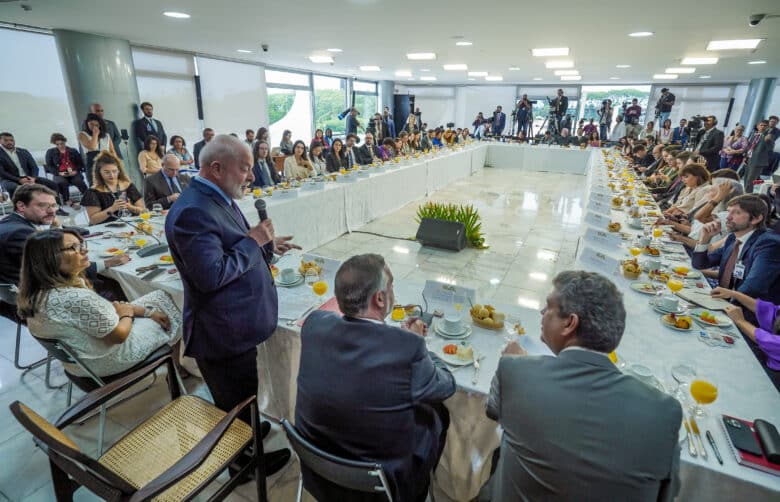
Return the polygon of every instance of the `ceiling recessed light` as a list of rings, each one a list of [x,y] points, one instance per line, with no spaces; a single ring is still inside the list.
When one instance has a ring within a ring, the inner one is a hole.
[[[466,80],[470,81],[474,81],[477,79],[473,78],[469,78]]]
[[[564,47],[562,48],[536,48],[531,50],[533,57],[545,57],[568,56],[569,54],[569,47]]]
[[[315,56],[310,56],[309,59],[312,63],[333,63],[334,61],[333,57],[326,55],[313,55]]]
[[[510,71],[519,71],[520,69],[521,68],[516,66],[512,66],[507,69]]]
[[[709,51],[744,49],[755,49],[762,40],[763,39],[736,39],[734,40],[716,40],[710,41],[707,47],[708,52]]]
[[[554,73],[556,76],[573,75],[577,75],[579,74],[578,70],[555,70]]]
[[[435,81],[438,79],[434,76],[423,76],[419,78],[422,81]]]
[[[621,77],[617,77],[613,76],[614,77],[610,77],[610,80],[619,80],[620,78]]]
[[[708,65],[717,64],[719,58],[715,57],[685,57],[681,62],[681,64],[686,65]]]
[[[431,70],[427,68],[423,68],[418,71],[422,72],[430,72]]]
[[[444,64],[442,69],[449,71],[466,71],[469,67],[465,64]]]
[[[649,37],[654,35],[654,32],[646,31],[641,31],[637,32],[634,32],[629,34],[630,37],[638,38],[641,37]]]
[[[544,80],[540,77],[534,77],[533,80],[536,81],[541,81]]]
[[[674,67],[670,68],[666,68],[664,73],[686,74],[694,73],[696,70],[696,68],[690,67]]]
[[[544,66],[548,69],[574,68],[574,62],[566,60],[555,60],[553,61],[547,61]]]
[[[251,50],[241,49],[237,49],[237,52],[240,53],[244,54],[248,54],[252,52]]]
[[[373,65],[364,65],[359,67],[361,71],[368,72],[377,72],[381,70],[379,66]]]
[[[485,77],[485,80],[488,81],[503,81],[503,77],[501,76],[495,75],[497,76],[489,76]]]
[[[469,71],[468,74],[469,77],[484,77],[488,76],[488,72],[484,71]]]
[[[661,80],[666,79],[677,79],[679,75],[675,74],[654,74],[652,79],[657,79]]]
[[[709,79],[712,77],[709,75],[700,75],[699,78],[702,79]]]
[[[563,81],[578,81],[582,79],[582,75],[564,75],[566,76],[562,76],[559,78]]]
[[[162,14],[165,16],[178,19],[189,19],[191,16],[188,14],[180,12],[171,11],[167,11]]]
[[[398,77],[410,77],[412,76],[412,72],[409,70],[398,70],[393,74]]]
[[[412,60],[436,60],[436,54],[432,52],[422,52],[420,53],[407,53],[407,59]]]
[[[616,65],[616,68],[623,69],[632,67],[630,66],[632,65],[625,64],[620,64]]]
[[[458,41],[457,43],[456,41],[456,46],[469,46],[473,45],[473,43],[469,41]]]
[[[336,53],[343,52],[342,49],[338,48],[328,48],[327,51],[330,52]]]
[[[764,60],[756,60],[752,61],[750,61],[747,63],[751,65],[766,64],[766,61]]]

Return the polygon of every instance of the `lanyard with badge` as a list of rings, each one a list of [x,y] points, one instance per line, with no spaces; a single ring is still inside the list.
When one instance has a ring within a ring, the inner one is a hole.
[[[733,276],[735,279],[744,280],[745,268],[745,266],[741,259],[735,264],[733,272]]]

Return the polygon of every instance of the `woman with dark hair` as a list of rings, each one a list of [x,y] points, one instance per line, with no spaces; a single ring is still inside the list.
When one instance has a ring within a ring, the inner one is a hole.
[[[292,134],[290,130],[284,130],[282,139],[280,142],[281,153],[287,155],[293,155],[293,149],[294,145],[291,138],[291,134]]]
[[[92,188],[86,190],[82,199],[82,205],[86,209],[89,219],[89,224],[93,225],[105,222],[114,221],[121,211],[128,211],[134,214],[139,214],[145,210],[143,198],[139,191],[130,181],[125,171],[121,159],[106,151],[99,154],[95,160],[94,184]]]
[[[671,143],[673,135],[672,123],[670,119],[665,119],[662,125],[657,134],[657,138],[658,142],[664,145],[668,145]]]
[[[710,172],[706,170],[706,166],[693,163],[684,166],[680,171],[680,177],[684,187],[679,193],[676,200],[664,213],[666,217],[677,215],[687,216],[694,208],[697,208],[708,199],[711,194]]]
[[[308,158],[306,144],[301,140],[296,140],[292,148],[293,154],[285,159],[284,166],[284,175],[288,180],[312,177],[314,172],[314,168]]]
[[[83,130],[79,132],[77,139],[81,145],[85,153],[85,160],[87,179],[88,184],[91,180],[93,171],[93,163],[95,158],[99,152],[107,150],[116,155],[116,151],[110,136],[107,132],[107,127],[103,119],[95,113],[89,113],[86,117]]]
[[[186,147],[186,143],[183,137],[178,135],[173,135],[170,140],[170,148],[167,153],[175,155],[179,160],[181,166],[186,168],[193,164],[194,164],[194,159]]]
[[[592,147],[601,147],[601,142],[600,140],[597,132],[591,132],[588,138],[588,145]]]
[[[319,175],[323,174],[327,172],[327,163],[323,154],[323,147],[322,142],[316,141],[312,143],[309,154],[309,159],[311,162],[315,172],[314,175]]]
[[[270,134],[269,130],[265,127],[259,127],[255,136],[256,142],[259,141],[264,141],[270,144]]]
[[[82,176],[84,166],[82,157],[76,149],[67,146],[67,140],[65,136],[59,133],[53,133],[50,138],[50,142],[55,146],[47,150],[45,158],[45,171],[53,176],[53,180],[58,186],[60,196],[65,204],[71,205],[69,189],[71,185],[76,186],[80,193],[84,193],[87,187]]]
[[[180,338],[181,313],[167,293],[158,290],[141,297],[130,304],[122,302],[110,302],[96,293],[83,274],[90,265],[86,243],[76,231],[58,229],[35,232],[26,242],[22,260],[18,298],[18,314],[27,320],[29,330],[37,337],[64,341],[97,376],[109,376],[123,372],[142,362],[153,352],[164,345],[174,346]],[[87,376],[78,365],[65,363],[65,371],[76,376]]]
[[[326,170],[331,173],[340,172],[341,169],[348,169],[348,160],[345,153],[342,140],[336,138],[333,142],[330,150],[326,157]]]
[[[140,171],[146,176],[155,174],[162,169],[162,160],[158,153],[159,141],[157,136],[149,134],[144,141],[144,148],[138,155],[138,163]]]
[[[334,140],[333,136],[333,132],[331,128],[327,128],[325,129],[324,138],[324,143],[323,148],[325,149],[329,149],[332,147]]]
[[[272,186],[280,182],[281,178],[276,170],[274,163],[270,155],[270,148],[268,143],[263,140],[259,140],[254,143],[253,152],[254,164],[252,170],[255,179],[251,186],[254,187],[261,187]]]
[[[315,143],[320,143],[320,145],[323,149],[327,149],[325,145],[325,143],[324,134],[322,129],[318,129],[315,131],[315,135],[314,137],[310,143],[309,150],[311,151],[313,148]]]

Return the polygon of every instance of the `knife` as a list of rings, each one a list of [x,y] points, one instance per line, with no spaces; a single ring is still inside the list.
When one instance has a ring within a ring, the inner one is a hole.
[[[700,448],[701,457],[706,460],[708,459],[708,455],[704,446],[697,423],[694,417],[691,417],[690,420],[691,427],[698,441]]]
[[[474,354],[474,364],[473,362],[474,370],[474,374],[472,380],[472,384],[476,385],[478,382],[479,372],[480,368],[479,357],[477,354]]]
[[[687,433],[686,437],[688,444],[689,454],[693,457],[697,457],[697,452],[693,442],[693,437],[692,439],[690,427],[687,420],[683,419],[683,424],[685,428]]]

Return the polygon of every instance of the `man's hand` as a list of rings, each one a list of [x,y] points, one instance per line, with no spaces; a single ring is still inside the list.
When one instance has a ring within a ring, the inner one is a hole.
[[[281,256],[285,254],[288,250],[294,249],[301,250],[302,248],[298,245],[290,242],[293,238],[293,236],[282,236],[274,240],[274,253]]]
[[[730,305],[725,308],[725,311],[729,318],[730,318],[736,323],[740,321],[745,321],[744,314],[741,307],[734,305]]]
[[[721,287],[717,287],[712,290],[710,294],[713,298],[724,299],[732,299],[734,291],[733,290]]]
[[[714,236],[721,233],[721,224],[719,219],[714,221],[710,222],[703,225],[701,233],[700,242],[701,244],[709,243]]]
[[[24,176],[26,177],[21,177],[19,181],[19,184],[31,184],[35,183],[35,178],[30,176]]]
[[[121,255],[112,257],[105,260],[104,263],[105,268],[117,267],[123,265],[127,263],[131,260],[130,256],[127,254],[123,254]]]
[[[274,240],[274,228],[271,219],[267,219],[250,228],[249,232],[249,236],[255,240],[261,247]]]
[[[167,195],[168,202],[172,203],[176,201],[179,198],[180,194],[181,193],[174,193],[168,196]]]
[[[402,323],[401,327],[407,330],[417,334],[423,337],[427,335],[427,325],[417,317],[411,317]]]
[[[502,356],[523,356],[527,355],[527,351],[521,347],[517,341],[510,341],[506,346],[502,352]]]

